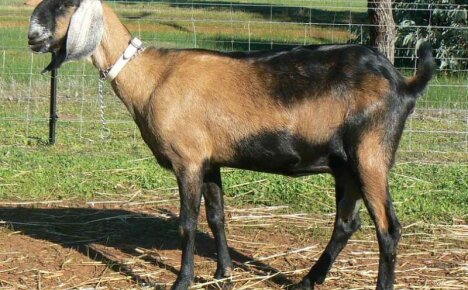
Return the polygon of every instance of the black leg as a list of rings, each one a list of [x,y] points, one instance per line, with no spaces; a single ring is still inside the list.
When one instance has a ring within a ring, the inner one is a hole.
[[[346,245],[352,234],[360,228],[359,205],[360,194],[356,180],[344,174],[335,176],[336,204],[337,212],[336,212],[334,228],[331,238],[326,248],[316,263],[300,283],[291,288],[298,290],[303,289],[305,290],[314,289],[314,285],[323,283],[328,272],[339,254]]]
[[[393,289],[395,278],[395,272],[397,248],[401,234],[401,227],[395,213],[394,208],[387,188],[387,199],[384,206],[385,207],[384,216],[380,216],[373,203],[366,200],[366,205],[375,224],[379,246],[380,257],[379,258],[379,268],[377,286],[377,290],[388,290]]]
[[[203,181],[203,173],[201,167],[200,170],[181,170],[181,172],[176,173],[178,182],[180,198],[180,226],[179,228],[182,241],[182,262],[180,271],[177,279],[175,283],[172,287],[173,290],[185,290],[192,284],[194,276],[194,254],[195,238],[198,219]]]
[[[214,278],[219,279],[231,276],[232,266],[232,262],[229,253],[225,233],[224,222],[225,222],[224,215],[224,204],[222,188],[221,176],[219,167],[209,171],[205,176],[203,193],[205,200],[206,212],[208,223],[216,241],[217,253],[218,257],[217,264],[217,269]]]

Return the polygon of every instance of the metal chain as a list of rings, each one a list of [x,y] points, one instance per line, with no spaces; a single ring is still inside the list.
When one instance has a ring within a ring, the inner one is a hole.
[[[132,57],[130,61],[134,60],[136,58],[143,53],[146,49],[146,48],[143,44],[136,52]]]
[[[98,89],[100,113],[102,125],[101,132],[101,139],[109,139],[111,135],[111,130],[108,128],[104,110],[105,109],[104,98],[104,78],[102,73],[99,79],[99,84]]]
[[[105,70],[101,70],[100,73],[98,89],[100,111],[101,121],[102,122],[101,137],[103,139],[109,139],[111,136],[111,132],[110,128],[108,128],[104,110],[105,109],[104,98],[104,82],[106,78],[112,67],[109,67],[109,68]],[[147,48],[143,46],[141,47],[140,47],[132,58],[132,60],[141,54],[141,53]]]
[[[137,51],[134,56],[133,56],[131,60],[135,59],[137,57],[141,54],[146,50],[146,48],[143,44]]]

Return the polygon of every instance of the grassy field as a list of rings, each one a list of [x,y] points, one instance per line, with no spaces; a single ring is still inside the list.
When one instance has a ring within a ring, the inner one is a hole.
[[[174,193],[176,185],[173,175],[157,166],[149,151],[136,136],[134,143],[129,141],[134,136],[122,136],[108,142],[86,141],[52,147],[37,144],[18,146],[1,146],[0,153],[2,158],[0,164],[0,199],[12,201],[37,200],[109,199],[116,198],[118,194],[141,190],[148,194],[152,193],[160,195]],[[445,165],[402,162],[397,165],[392,174],[390,183],[398,214],[405,224],[419,221],[443,223],[450,223],[457,219],[466,220],[468,212],[468,186],[467,182],[468,166],[455,164]],[[230,197],[229,205],[253,204],[262,205],[287,205],[294,211],[330,214],[334,212],[334,194],[332,178],[327,175],[293,178],[228,169],[224,169],[225,193]],[[62,135],[60,140],[67,139]]]
[[[97,99],[97,74],[88,64],[76,63],[67,65],[60,71],[59,103],[58,146],[46,147],[48,106],[48,77],[37,74],[48,64],[49,56],[32,55],[27,51],[26,32],[31,8],[24,6],[20,0],[0,0],[0,199],[7,201],[42,200],[111,199],[118,194],[138,190],[156,194],[174,193],[175,183],[173,176],[156,165],[124,108],[111,93],[106,94],[106,112],[113,138],[105,141],[100,139],[100,126]],[[366,1],[301,1],[287,0],[275,1],[276,6],[263,5],[272,1],[252,1],[163,1],[156,3],[135,3],[131,0],[112,3],[132,31],[150,44],[168,47],[199,47],[224,50],[247,50],[277,48],[294,44],[345,42],[358,37],[347,23],[363,24],[366,20]],[[398,214],[404,223],[420,221],[447,223],[468,219],[468,162],[466,128],[466,118],[468,101],[466,74],[441,74],[435,78],[429,91],[420,101],[415,117],[409,122],[401,146],[398,162],[391,176],[391,187]],[[333,182],[329,176],[313,176],[298,179],[228,169],[224,170],[226,194],[230,197],[229,204],[288,205],[291,210],[329,214],[334,212]],[[303,24],[308,22],[315,23],[333,22],[335,26]],[[208,6],[203,2],[211,2],[216,5]],[[448,131],[461,133],[447,135]]]

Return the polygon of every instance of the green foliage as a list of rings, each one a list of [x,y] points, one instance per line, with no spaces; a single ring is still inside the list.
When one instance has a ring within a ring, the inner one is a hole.
[[[417,49],[423,41],[428,40],[436,50],[436,58],[438,59],[440,69],[448,69],[453,70],[466,69],[466,63],[463,59],[468,58],[468,48],[467,9],[466,0],[398,0],[395,4],[395,20],[400,27],[398,32],[397,47],[405,47],[410,49],[398,52],[397,56],[401,57],[414,56]]]

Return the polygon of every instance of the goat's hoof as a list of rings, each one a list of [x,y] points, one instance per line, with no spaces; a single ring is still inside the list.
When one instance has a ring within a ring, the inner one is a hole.
[[[217,283],[216,284],[216,289],[218,289],[229,290],[233,288],[233,285],[230,278],[232,275],[232,267],[226,267],[224,268],[218,267],[215,273],[214,278],[217,280],[223,280]]]
[[[190,286],[192,284],[191,279],[184,277],[180,277],[182,278],[177,278],[176,282],[172,285],[171,290],[187,290]]]
[[[218,267],[215,273],[214,278],[217,279],[222,279],[231,277],[232,273],[232,267],[228,267],[222,268]]]
[[[314,288],[314,283],[309,280],[308,278],[304,278],[302,281],[296,284],[289,287],[289,290],[313,290]]]

